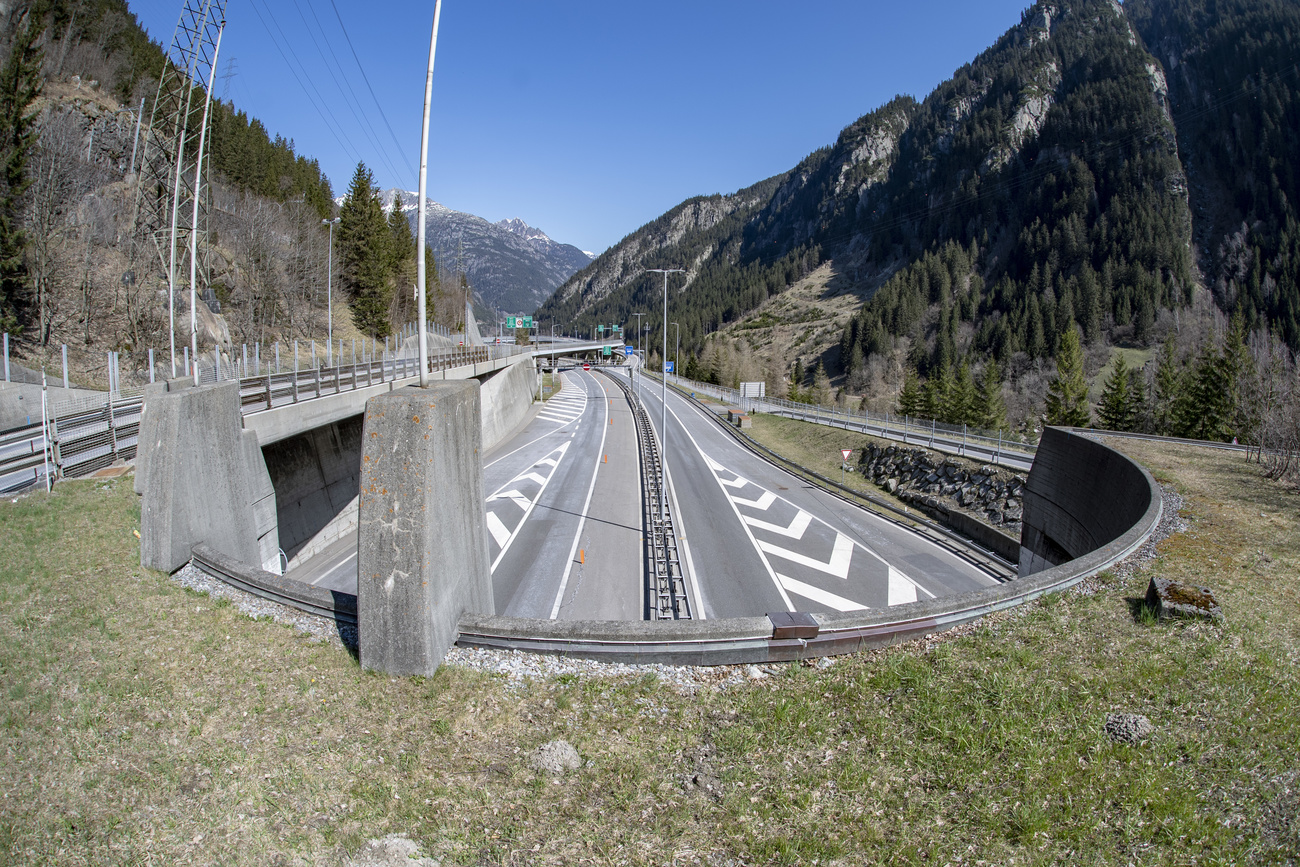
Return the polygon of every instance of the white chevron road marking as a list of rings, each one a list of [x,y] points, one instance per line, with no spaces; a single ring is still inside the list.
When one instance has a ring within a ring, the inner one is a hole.
[[[529,499],[519,492],[515,490],[511,490],[493,496],[487,499],[490,502],[500,500],[509,500],[513,502],[523,510],[527,510],[531,503]]]
[[[776,524],[770,523],[748,515],[744,516],[744,521],[752,527],[796,540],[801,539],[812,521],[812,515],[800,509],[787,528]]]
[[[769,491],[764,490],[758,499],[752,500],[733,496],[729,498],[737,505],[750,507],[765,511],[775,502],[777,498],[775,494]],[[723,482],[720,478],[718,482]]]
[[[917,586],[905,575],[890,565],[888,571],[888,605],[893,606],[917,601]]]
[[[799,553],[791,551],[763,540],[757,540],[758,546],[764,551],[802,565],[831,575],[841,579],[847,579],[854,546],[852,540],[841,534],[837,534],[833,551],[829,562],[823,562]]]
[[[487,528],[499,547],[504,547],[510,536],[510,532],[498,517],[494,513],[489,511],[487,514]]]
[[[777,576],[785,590],[837,611],[844,612],[850,611],[867,610],[867,606],[861,604],[797,580],[778,574]]]

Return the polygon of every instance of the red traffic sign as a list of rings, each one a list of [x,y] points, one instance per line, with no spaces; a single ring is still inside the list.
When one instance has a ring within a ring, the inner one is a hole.
[[[586,363],[584,363],[583,367],[584,371],[588,371],[591,369],[591,365]]]
[[[852,450],[850,449],[841,449],[841,453],[844,461],[846,462],[849,460]]]

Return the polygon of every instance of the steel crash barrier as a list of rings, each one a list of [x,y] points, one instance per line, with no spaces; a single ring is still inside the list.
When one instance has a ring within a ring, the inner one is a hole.
[[[45,426],[36,424],[0,433],[0,491],[12,492],[42,483],[47,473],[50,479],[85,477],[119,462],[135,459],[143,401],[142,392],[107,394],[99,398],[84,399],[54,406]],[[419,375],[417,357],[397,357],[240,377],[241,413],[247,415],[294,403],[366,388],[376,384],[412,379]],[[468,366],[526,353],[528,349],[512,346],[458,347],[429,355],[429,372]],[[204,370],[204,382],[222,381],[215,367]]]

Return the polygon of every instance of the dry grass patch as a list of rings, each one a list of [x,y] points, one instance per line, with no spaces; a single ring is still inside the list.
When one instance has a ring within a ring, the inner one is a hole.
[[[454,864],[704,864],[1013,863],[1294,863],[1300,857],[1295,746],[1300,740],[1297,632],[1300,578],[1296,493],[1265,481],[1231,455],[1136,445],[1132,449],[1186,498],[1193,527],[1163,544],[1160,558],[1129,578],[1102,579],[1098,592],[1054,596],[953,636],[844,658],[827,668],[780,666],[768,678],[688,697],[649,676],[617,679],[566,675],[512,689],[504,677],[448,667],[432,678],[391,678],[361,671],[347,651],[267,621],[255,621],[138,566],[138,507],[129,481],[66,483],[53,493],[0,503],[0,751],[0,864],[337,864],[369,838],[406,833],[428,854]],[[1211,585],[1223,601],[1226,623],[1143,623],[1130,608],[1152,571]],[[529,769],[528,753],[556,737],[576,745],[584,766],[557,780]],[[1113,743],[1102,730],[1107,712],[1146,714],[1156,733],[1140,746]]]

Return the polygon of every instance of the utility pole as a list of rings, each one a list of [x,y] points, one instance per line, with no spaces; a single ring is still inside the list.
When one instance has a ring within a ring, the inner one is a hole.
[[[663,350],[661,358],[662,398],[661,446],[661,471],[663,475],[660,486],[661,526],[666,528],[666,484],[667,462],[667,435],[666,431],[667,403],[666,393],[667,389],[666,351],[668,322],[667,317],[668,275],[672,273],[685,273],[684,269],[647,269],[647,273],[661,273],[663,277]]]
[[[417,264],[417,305],[419,366],[421,387],[428,386],[428,350],[426,328],[426,238],[427,157],[433,73],[440,14],[440,0],[435,0],[435,5],[427,70],[423,116],[418,193],[417,243],[418,247]]]
[[[334,226],[340,222],[341,217],[337,217],[331,220],[322,220],[322,223],[329,226],[329,241],[327,259],[327,346],[327,357],[332,367],[332,237]]]
[[[675,322],[671,324],[675,327],[676,342],[674,360],[674,369],[675,379],[679,385],[681,373],[679,352],[680,354],[680,333],[679,324]]]

